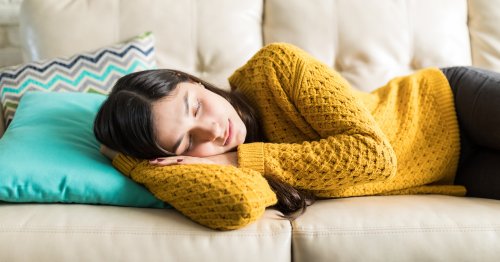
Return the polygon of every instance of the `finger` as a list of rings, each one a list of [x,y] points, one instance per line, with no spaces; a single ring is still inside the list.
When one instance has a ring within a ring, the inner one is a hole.
[[[180,164],[185,160],[181,158],[175,158],[169,157],[167,158],[157,158],[149,161],[150,164],[163,166],[167,165],[171,165]]]

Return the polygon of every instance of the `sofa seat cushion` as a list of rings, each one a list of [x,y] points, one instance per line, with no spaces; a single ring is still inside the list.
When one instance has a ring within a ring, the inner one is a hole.
[[[31,261],[35,258],[39,261],[108,261],[275,261],[291,261],[291,227],[289,221],[278,217],[275,210],[267,210],[261,220],[239,230],[222,232],[209,229],[187,219],[178,212],[172,209],[165,210],[157,209],[89,205],[37,204],[0,204],[0,246],[9,252],[0,252],[0,261]]]
[[[498,261],[500,250],[497,246],[500,240],[500,201],[487,199],[454,197],[437,195],[416,195],[412,196],[385,196],[365,197],[318,201],[293,223],[292,249],[294,261],[488,261]]]

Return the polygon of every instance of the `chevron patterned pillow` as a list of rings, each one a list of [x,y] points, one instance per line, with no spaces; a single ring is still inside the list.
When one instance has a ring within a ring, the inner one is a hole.
[[[21,96],[28,91],[77,92],[108,94],[115,81],[122,76],[137,71],[155,68],[154,45],[154,39],[153,34],[149,32],[136,37],[125,43],[99,49],[95,51],[78,54],[68,58],[58,58],[36,62],[32,62],[17,66],[0,69],[0,99],[3,111],[3,115],[6,128],[13,118]]]

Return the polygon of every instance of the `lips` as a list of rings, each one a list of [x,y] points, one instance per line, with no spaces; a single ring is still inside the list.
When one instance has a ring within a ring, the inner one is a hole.
[[[233,128],[232,123],[228,118],[227,133],[227,134],[224,141],[223,146],[225,146],[231,142],[232,138],[232,130]]]

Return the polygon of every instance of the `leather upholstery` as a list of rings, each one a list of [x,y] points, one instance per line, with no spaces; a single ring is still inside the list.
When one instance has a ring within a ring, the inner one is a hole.
[[[209,1],[197,0],[180,1],[172,0],[137,0],[129,1],[109,0],[105,1],[93,0],[78,1],[70,0],[29,1],[22,5],[20,23],[21,37],[30,40],[23,42],[25,59],[29,61],[74,54],[82,50],[90,50],[122,41],[147,31],[152,31],[156,38],[156,51],[158,67],[179,69],[188,72],[217,84],[223,88],[228,88],[226,77],[247,60],[262,46],[262,1],[232,0],[213,0]]]
[[[408,73],[417,69],[430,66],[475,65],[500,71],[500,30],[496,25],[500,18],[500,5],[488,0],[426,0],[386,1],[312,0],[306,4],[301,0],[272,0],[268,1],[246,0],[217,0],[207,1],[197,0],[181,1],[169,0],[121,1],[117,0],[101,1],[47,0],[24,4],[21,16],[21,36],[29,41],[23,41],[25,60],[33,60],[72,54],[80,51],[93,49],[129,38],[144,31],[153,31],[157,38],[158,66],[175,68],[193,73],[227,89],[227,76],[246,61],[254,52],[267,43],[282,41],[293,43],[311,53],[340,72],[357,88],[367,91],[373,90],[394,76]]]
[[[381,85],[394,76],[405,74],[423,67],[471,64],[471,58],[467,25],[467,4],[466,0],[452,1],[384,1],[314,0],[306,6],[299,0],[266,1],[265,12],[264,32],[266,42],[283,41],[295,43],[336,69],[354,86],[365,91],[370,91]]]
[[[274,210],[268,210],[260,220],[240,230],[221,232],[215,231],[194,223],[173,209],[163,210],[159,209],[131,208],[111,206],[58,204],[1,204],[0,209],[0,261],[228,261],[291,261],[291,224],[286,220],[279,218]]]
[[[228,88],[227,77],[264,44],[279,41],[286,41],[297,45],[339,71],[359,90],[370,91],[395,76],[429,66],[472,65],[500,71],[500,5],[497,0],[370,0],[363,1],[341,0],[180,0],[25,0],[22,5],[20,22],[24,57],[26,61],[69,55],[122,41],[144,31],[153,31],[157,39],[158,67],[170,67],[193,73],[224,88]],[[279,218],[276,211],[268,210],[264,218],[242,230],[227,232],[210,231],[186,219],[173,210],[158,210],[78,205],[0,204],[0,260],[52,261],[83,260],[152,261],[156,260],[191,261],[372,261],[496,261],[500,255],[500,225],[498,221],[500,201],[483,199],[440,196],[392,196],[355,198],[319,201],[293,223]]]
[[[292,223],[293,229],[292,245],[294,261],[436,261],[493,261],[500,257],[500,250],[498,246],[500,239],[500,224],[498,220],[500,213],[500,201],[488,199],[454,197],[435,195],[420,195],[416,196],[387,196],[351,198],[321,201],[309,207],[305,214]]]

